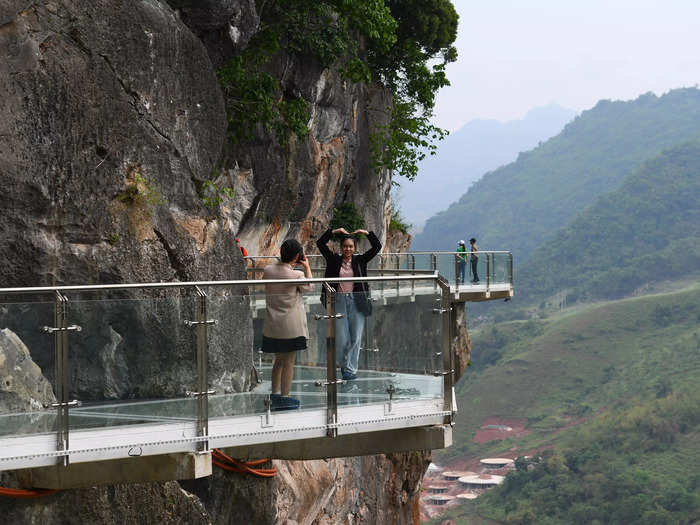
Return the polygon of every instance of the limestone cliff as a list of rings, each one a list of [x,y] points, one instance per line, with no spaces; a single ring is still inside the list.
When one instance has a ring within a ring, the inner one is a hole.
[[[390,207],[391,174],[369,168],[369,134],[378,117],[369,108],[387,104],[389,95],[380,88],[349,83],[317,63],[281,53],[270,67],[285,91],[300,93],[310,102],[309,136],[282,144],[264,135],[251,144],[233,145],[227,141],[225,102],[214,71],[245,46],[258,27],[254,0],[141,0],[125,3],[118,0],[0,0],[0,175],[4,185],[0,197],[1,286],[21,286],[244,278],[243,262],[233,240],[240,236],[250,253],[274,254],[283,239],[293,235],[311,248],[314,238],[326,227],[334,207],[347,200],[359,204],[369,227],[384,240]],[[182,487],[176,482],[67,491],[38,501],[0,502],[4,516],[17,522],[69,523],[283,523],[286,519],[306,523],[408,523],[417,520],[417,495],[425,465],[425,453],[307,463],[279,463],[280,477],[272,482],[219,475]],[[94,338],[72,346],[71,369],[72,395],[84,399],[122,398],[137,395],[172,395],[167,384],[183,384],[188,378],[184,357],[190,346],[187,336],[167,327],[179,326],[185,300],[178,297],[131,297],[141,302],[126,313],[116,304],[74,310],[82,322],[95,324]],[[225,389],[242,390],[249,388],[252,323],[243,309],[234,311],[211,349],[213,382]],[[36,329],[50,308],[30,320],[22,310],[10,308],[2,318],[24,343],[45,377],[52,379],[51,355],[44,351]],[[235,195],[209,207],[202,199],[205,182],[213,178],[214,183],[234,187]],[[43,383],[29,374],[25,393]],[[156,326],[166,342],[148,339]],[[233,339],[239,343],[233,350],[225,344]]]

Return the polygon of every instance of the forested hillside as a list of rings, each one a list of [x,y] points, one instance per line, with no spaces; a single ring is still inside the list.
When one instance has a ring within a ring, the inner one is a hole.
[[[597,417],[589,425],[565,433],[557,447],[545,451],[531,460],[516,460],[516,472],[509,474],[502,486],[488,492],[473,503],[454,511],[450,516],[459,524],[476,523],[475,516],[489,518],[501,523],[555,525],[616,523],[646,525],[675,525],[696,523],[700,516],[700,449],[698,438],[700,431],[700,392],[692,390],[681,393],[671,393],[658,399],[642,401],[639,405],[620,409]]]
[[[474,366],[457,387],[457,401],[461,413],[455,428],[454,447],[438,452],[436,460],[441,466],[473,457],[543,455],[543,459],[529,467],[520,460],[518,472],[510,474],[503,486],[440,517],[454,519],[457,525],[476,523],[550,524],[597,523],[696,523],[700,499],[700,406],[697,387],[700,376],[697,359],[700,348],[698,285],[679,291],[620,300],[571,310],[548,319],[502,323],[472,332]],[[524,430],[507,439],[476,443],[473,439],[488,418],[523,422]]]
[[[700,378],[697,360],[700,349],[700,302],[697,285],[685,290],[620,300],[568,311],[548,319],[500,323],[471,332],[473,367],[457,387],[457,405],[462,408],[455,430],[455,446],[438,453],[439,458],[452,458],[474,453],[491,454],[516,445],[523,450],[549,442],[556,431],[578,419],[608,408],[615,403],[696,385]],[[525,418],[529,434],[505,446],[500,442],[481,444],[471,442],[474,434],[487,417]]]
[[[566,293],[569,304],[575,301],[594,298],[612,298],[627,294],[648,283],[679,278],[700,272],[700,142],[695,141],[666,151],[646,163],[635,173],[626,178],[620,188],[601,197],[534,254],[526,265],[521,266],[519,281],[522,285],[521,293],[526,299],[539,300],[558,292]]]
[[[567,125],[561,133],[530,152],[521,154],[516,162],[487,174],[472,187],[459,201],[429,220],[422,234],[417,235],[412,245],[413,249],[450,249],[459,238],[476,236],[482,249],[509,249],[514,252],[516,264],[522,263],[539,245],[555,236],[556,232],[601,195],[617,188],[625,177],[635,171],[643,162],[656,156],[662,151],[700,137],[700,89],[689,88],[674,90],[661,97],[646,93],[633,101],[602,101]]]

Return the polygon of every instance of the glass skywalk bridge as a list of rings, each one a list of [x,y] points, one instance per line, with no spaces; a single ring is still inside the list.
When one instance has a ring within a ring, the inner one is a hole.
[[[264,284],[276,281],[244,281],[134,284],[0,289],[1,356],[35,371],[6,379],[24,385],[25,397],[0,404],[0,470],[33,469],[32,485],[50,488],[153,479],[129,469],[148,458],[187,458],[195,466],[188,470],[183,459],[171,471],[161,466],[158,479],[185,479],[211,473],[210,450],[221,447],[242,458],[262,454],[273,457],[308,458],[356,455],[449,446],[455,408],[453,390],[455,368],[448,314],[455,290],[435,272],[397,268],[397,275],[376,275],[352,281],[367,281],[373,290],[374,312],[366,321],[357,380],[343,382],[336,366],[335,325],[335,295],[322,278],[283,282],[313,283],[314,290],[304,295],[310,336],[308,349],[298,352],[291,395],[301,401],[299,410],[273,412],[269,401],[271,360],[259,351],[265,314]],[[79,481],[61,474],[82,466]],[[323,286],[329,298],[323,307],[319,297]],[[119,464],[118,473],[108,474],[110,463]]]
[[[439,273],[450,285],[450,292],[454,301],[479,301],[513,297],[513,259],[511,251],[479,251],[476,268],[479,281],[475,284],[470,259],[471,253],[462,254],[448,251],[425,252],[381,253],[370,262],[367,275],[390,276],[411,275]],[[400,285],[396,282],[383,281],[373,291],[373,297],[377,299],[430,293],[430,286],[416,286],[416,282]],[[277,258],[268,256],[246,256],[248,274],[252,278],[261,278],[263,268]],[[322,277],[325,269],[325,261],[320,254],[307,255],[314,276]],[[464,280],[459,280],[460,257],[465,257]]]

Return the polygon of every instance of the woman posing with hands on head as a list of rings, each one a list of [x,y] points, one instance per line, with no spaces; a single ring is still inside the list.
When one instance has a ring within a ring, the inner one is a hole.
[[[371,314],[371,303],[369,299],[369,288],[366,282],[343,282],[329,284],[336,292],[336,312],[344,316],[336,320],[336,342],[341,364],[341,372],[343,380],[355,380],[358,366],[360,345],[366,317]],[[373,232],[359,229],[350,233],[344,227],[333,230],[328,229],[317,241],[317,245],[326,262],[325,277],[337,277],[346,278],[367,276],[367,265],[382,249],[381,243]],[[364,253],[356,255],[354,235],[366,235],[371,245],[370,249]],[[333,253],[327,245],[333,234],[342,235],[341,244],[341,254]]]

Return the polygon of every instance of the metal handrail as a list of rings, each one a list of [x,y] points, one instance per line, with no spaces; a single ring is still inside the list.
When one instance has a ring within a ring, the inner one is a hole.
[[[488,254],[512,254],[512,252],[507,250],[483,250],[481,249],[475,252],[469,251],[465,252],[449,251],[420,251],[398,252],[383,252],[377,255],[380,256],[391,256],[396,255],[400,256],[407,255],[428,255],[432,254],[441,255],[448,255],[460,253],[463,254],[479,253]],[[244,256],[244,259],[252,260],[261,259],[278,259],[279,255],[256,255],[252,256]],[[320,254],[306,254],[306,257],[311,258],[319,258],[324,257]]]
[[[437,271],[429,274],[413,275],[402,275],[342,278],[338,277],[327,277],[292,279],[276,279],[209,281],[175,282],[110,284],[96,285],[77,285],[30,287],[20,287],[0,288],[0,294],[65,292],[72,291],[92,291],[138,289],[181,288],[187,288],[207,286],[243,286],[277,284],[320,284],[326,282],[360,282],[429,280],[435,280],[439,277]]]

